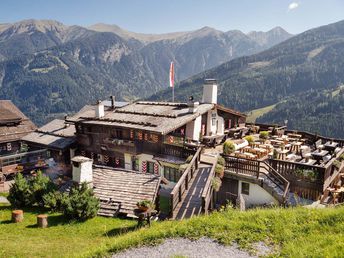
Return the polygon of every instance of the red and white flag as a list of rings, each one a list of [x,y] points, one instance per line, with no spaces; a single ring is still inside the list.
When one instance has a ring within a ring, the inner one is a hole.
[[[171,62],[170,67],[170,79],[169,77],[170,81],[170,87],[174,87],[174,64],[175,63]]]

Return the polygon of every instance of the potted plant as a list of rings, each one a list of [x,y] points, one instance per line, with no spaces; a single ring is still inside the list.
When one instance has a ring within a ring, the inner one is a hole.
[[[151,208],[154,208],[154,204],[149,200],[143,200],[138,202],[136,203],[138,204],[136,204],[139,210],[144,211],[146,211]]]
[[[227,140],[223,145],[223,153],[226,155],[228,155],[234,152],[235,150],[235,146],[233,142],[229,140]]]
[[[224,166],[220,165],[221,164],[216,164],[215,169],[215,175],[220,178],[223,178],[224,174]]]
[[[215,192],[218,192],[222,184],[222,182],[220,178],[216,177],[214,177],[211,182],[213,188]]]
[[[259,135],[259,138],[263,140],[264,142],[268,139],[269,133],[268,131],[261,131]]]
[[[253,145],[255,141],[253,136],[251,135],[247,135],[249,136],[245,136],[244,138],[248,143],[248,144],[252,146]]]

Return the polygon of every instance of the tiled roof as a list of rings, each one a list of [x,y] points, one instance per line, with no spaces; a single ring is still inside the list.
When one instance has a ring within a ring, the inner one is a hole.
[[[64,149],[68,147],[76,141],[75,133],[75,129],[74,125],[66,124],[64,120],[55,119],[37,130],[37,131],[31,133],[22,138],[24,139],[22,140],[44,146],[48,148],[59,149]]]
[[[95,118],[95,110],[96,106],[86,106],[76,114],[74,116],[67,118],[67,121],[72,122],[76,122],[81,121],[85,124],[93,124],[112,125],[118,127],[130,128],[151,131],[162,134],[166,134],[193,120],[199,116],[214,108],[214,104],[201,104],[197,107],[197,111],[195,113],[189,112],[189,106],[185,103],[152,102],[136,102],[123,107],[112,110],[111,108],[105,107],[105,116],[102,118]]]
[[[93,184],[95,196],[103,200],[110,200],[117,202],[121,202],[121,207],[119,212],[129,215],[134,215],[134,209],[137,209],[136,203],[143,200],[151,200],[154,204],[158,191],[161,177],[151,174],[146,174],[138,172],[106,167],[99,167],[95,166],[93,169]]]
[[[0,100],[0,143],[20,140],[23,137],[36,129],[36,126],[9,100]]]

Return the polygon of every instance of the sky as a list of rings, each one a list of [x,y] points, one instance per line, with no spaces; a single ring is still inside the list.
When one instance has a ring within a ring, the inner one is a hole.
[[[0,23],[10,23],[26,19],[53,19],[68,25],[76,25],[87,26],[97,23],[115,24],[127,30],[145,33],[161,33],[194,30],[206,26],[212,27],[224,31],[238,29],[244,32],[255,31],[266,31],[274,27],[279,26],[294,34],[316,27],[339,21],[344,19],[344,0],[302,0],[298,1],[278,0],[158,0],[29,0],[0,0]]]

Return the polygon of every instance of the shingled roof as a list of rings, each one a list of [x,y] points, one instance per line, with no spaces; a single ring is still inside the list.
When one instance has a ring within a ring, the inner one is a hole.
[[[0,143],[20,140],[22,137],[35,130],[36,126],[9,100],[0,100]]]
[[[74,125],[65,124],[65,120],[55,119],[37,130],[23,137],[23,140],[32,143],[43,146],[49,148],[55,149],[62,150],[68,147],[76,141],[75,133],[75,129]]]
[[[111,108],[105,107],[105,116],[102,118],[95,118],[95,110],[96,106],[86,106],[76,114],[65,121],[76,122],[81,121],[85,124],[96,124],[109,125],[121,127],[151,131],[165,135],[166,134],[193,120],[199,116],[214,108],[214,104],[201,104],[197,107],[197,111],[195,113],[189,112],[189,106],[185,103],[155,102],[144,102],[142,101],[133,103],[123,107],[112,110]]]
[[[107,167],[99,167],[95,166],[93,169],[93,184],[95,196],[103,200],[110,200],[121,203],[119,213],[126,214],[130,216],[134,216],[134,209],[137,209],[136,203],[143,200],[149,200],[154,203],[157,195],[160,183],[161,177],[151,174],[147,174],[126,170]]]

